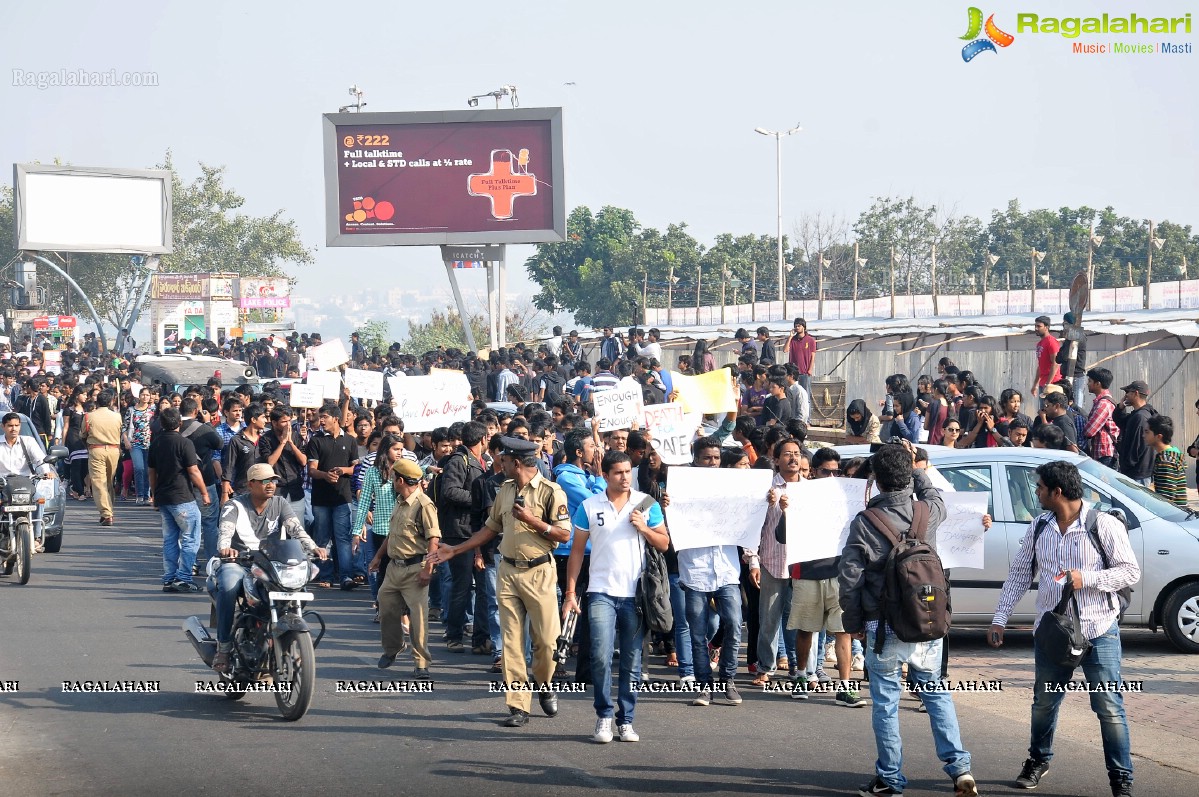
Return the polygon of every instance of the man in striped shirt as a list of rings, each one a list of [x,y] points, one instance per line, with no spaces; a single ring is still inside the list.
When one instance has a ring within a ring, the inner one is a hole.
[[[1091,458],[1111,468],[1115,468],[1115,443],[1119,430],[1112,417],[1116,406],[1109,389],[1115,377],[1107,368],[1092,368],[1087,373],[1087,389],[1095,397],[1083,431],[1087,452]]]
[[[619,382],[619,378],[611,371],[612,361],[605,357],[598,360],[596,366],[598,370],[592,378],[591,387],[592,394],[616,388]]]
[[[1038,467],[1037,497],[1046,512],[1034,520],[1026,531],[1003,588],[990,631],[990,644],[995,648],[1003,644],[1004,629],[1018,600],[1027,592],[1035,575],[1038,579],[1036,610],[1038,619],[1056,607],[1067,579],[1073,584],[1081,630],[1094,646],[1080,662],[1088,684],[1103,685],[1121,681],[1121,644],[1118,621],[1120,608],[1116,593],[1140,580],[1140,568],[1121,522],[1106,514],[1098,515],[1097,532],[1104,553],[1097,550],[1086,528],[1092,512],[1098,511],[1083,504],[1083,483],[1074,463],[1053,460]],[[1030,749],[1015,785],[1025,789],[1035,789],[1053,757],[1052,742],[1063,692],[1058,685],[1070,682],[1075,669],[1053,664],[1046,654],[1034,646],[1035,672]],[[1090,705],[1099,718],[1106,765],[1113,796],[1130,795],[1133,778],[1129,733],[1120,691],[1093,691]]]
[[[1171,445],[1175,425],[1170,417],[1162,415],[1149,417],[1144,434],[1146,445],[1155,452],[1153,468],[1153,481],[1154,491],[1164,499],[1177,506],[1187,508],[1187,490],[1183,454],[1179,449]]]

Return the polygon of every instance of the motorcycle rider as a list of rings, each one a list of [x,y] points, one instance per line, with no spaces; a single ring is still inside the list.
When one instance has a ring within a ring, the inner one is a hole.
[[[223,506],[220,517],[218,547],[220,557],[235,560],[241,551],[258,550],[260,543],[272,534],[281,534],[299,540],[306,553],[313,554],[323,560],[329,554],[307,535],[287,500],[275,494],[279,479],[270,464],[258,463],[249,468],[247,474],[248,492],[234,497]],[[246,570],[235,561],[225,561],[208,581],[208,590],[214,596],[216,605],[218,649],[212,663],[212,669],[220,673],[228,673],[232,626],[237,599]]]
[[[40,448],[35,438],[21,434],[21,416],[15,412],[7,412],[0,421],[4,431],[4,437],[0,445],[0,477],[17,476],[34,476],[40,469],[42,474],[53,478],[58,475],[52,466],[44,462],[44,456],[40,454]],[[42,523],[34,523],[35,531],[41,541]],[[37,504],[36,517],[41,518],[43,505]]]

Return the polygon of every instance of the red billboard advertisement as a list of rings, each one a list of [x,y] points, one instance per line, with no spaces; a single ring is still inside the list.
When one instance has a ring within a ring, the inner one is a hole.
[[[565,204],[562,182],[561,109],[515,109],[490,111],[357,114],[325,114],[325,147],[327,238],[328,245],[418,245],[474,243],[534,243],[564,240]]]

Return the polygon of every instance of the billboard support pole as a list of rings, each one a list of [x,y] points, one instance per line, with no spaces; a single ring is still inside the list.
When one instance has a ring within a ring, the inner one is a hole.
[[[499,245],[497,291],[497,322],[498,343],[499,347],[506,347],[506,320],[507,314],[506,291],[506,245]]]
[[[487,295],[489,326],[489,341],[492,349],[496,348],[496,343],[498,339],[497,321],[498,317],[497,312],[496,277],[496,264],[488,262],[486,266],[487,276]]]
[[[83,300],[96,327],[102,354],[108,351],[107,342],[102,323],[90,299],[72,277],[51,261],[34,252],[25,251],[25,255],[32,258],[45,265],[58,274],[77,292]]]
[[[145,303],[152,279],[153,272],[147,269],[142,275],[141,285],[138,289],[138,297],[135,303],[130,307],[118,332],[118,336],[115,344],[118,354],[122,351],[126,339],[130,336],[132,328],[137,322],[141,309]],[[151,338],[153,341],[153,330]]]
[[[473,333],[459,287],[453,263],[444,261],[453,294],[464,330],[465,339],[468,349],[472,351],[477,351]]]

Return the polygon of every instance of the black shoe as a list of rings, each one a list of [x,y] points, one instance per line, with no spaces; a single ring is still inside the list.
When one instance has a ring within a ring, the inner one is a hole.
[[[1133,782],[1131,778],[1124,777],[1120,778],[1114,778],[1109,776],[1111,790],[1113,797],[1132,797],[1132,788]]]
[[[190,581],[175,581],[174,583],[175,591],[181,593],[197,593],[202,591],[201,587]]]
[[[340,586],[341,590],[345,591],[349,591],[354,589],[359,585],[352,580],[347,578],[342,580]]]
[[[417,681],[431,681],[432,679],[430,674],[428,668],[416,668],[414,674],[414,679]]]
[[[167,593],[178,593],[179,589],[177,588],[180,582],[172,581],[167,583],[163,584],[162,588],[162,592]]]
[[[898,791],[887,785],[880,777],[877,776],[867,784],[859,788],[858,793],[859,797],[871,797],[875,795],[900,795],[903,791]]]
[[[558,711],[558,702],[556,694],[548,691],[544,691],[539,694],[539,702],[542,709],[546,716],[553,717],[557,715]]]
[[[378,668],[382,669],[386,669],[392,666],[398,654],[388,654],[384,653],[380,658],[377,664]]]
[[[1015,781],[1017,787],[1025,789],[1035,789],[1039,784],[1040,779],[1046,774],[1049,768],[1049,762],[1042,762],[1029,758],[1024,763],[1020,774]]]
[[[529,713],[519,709],[511,708],[509,717],[504,721],[503,725],[507,727],[522,727],[528,724],[530,715]]]

